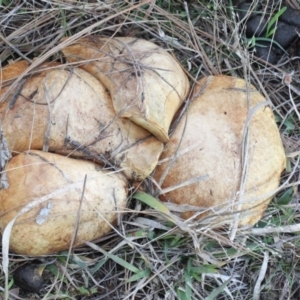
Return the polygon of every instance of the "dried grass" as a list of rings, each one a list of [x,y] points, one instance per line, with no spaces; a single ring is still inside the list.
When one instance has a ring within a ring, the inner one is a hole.
[[[234,239],[230,240],[226,228],[217,230],[213,228],[211,219],[196,224],[193,220],[183,221],[176,216],[176,211],[184,209],[169,205],[172,215],[165,214],[149,207],[134,199],[129,201],[127,214],[120,220],[117,228],[105,237],[67,253],[58,253],[45,259],[56,259],[55,263],[47,267],[44,273],[46,285],[39,295],[28,295],[16,290],[11,280],[14,269],[31,258],[10,254],[6,287],[10,289],[12,299],[113,299],[211,299],[215,295],[216,299],[299,299],[299,248],[300,244],[299,231],[299,143],[300,63],[299,56],[284,54],[276,66],[266,63],[250,52],[242,35],[242,24],[237,23],[229,1],[158,1],[57,1],[53,0],[37,1],[1,0],[0,5],[0,58],[2,67],[14,60],[26,59],[31,65],[27,72],[32,72],[46,60],[65,62],[59,50],[81,37],[91,34],[107,36],[134,36],[153,41],[163,47],[172,50],[172,54],[181,62],[192,83],[205,75],[224,74],[244,78],[264,94],[276,113],[291,169],[282,176],[282,184],[274,201],[257,227],[247,230],[235,230]],[[277,204],[288,188],[292,188],[292,197],[287,205]],[[280,1],[263,1],[269,3],[266,13],[284,4]],[[145,180],[145,189],[153,195],[153,182]],[[0,288],[4,291],[5,281],[3,270],[0,275]],[[11,90],[16,89],[25,74],[15,80]],[[286,1],[299,8],[298,1]],[[61,38],[71,35],[71,39],[61,42]],[[5,246],[1,253],[1,258],[6,255]],[[298,49],[300,43],[293,45],[292,50]]]

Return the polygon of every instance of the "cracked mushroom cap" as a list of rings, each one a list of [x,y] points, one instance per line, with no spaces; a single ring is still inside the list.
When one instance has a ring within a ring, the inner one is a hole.
[[[178,61],[165,50],[159,47],[153,43],[145,40],[128,37],[122,37],[106,39],[95,36],[91,36],[78,40],[73,44],[64,48],[62,51],[64,55],[69,62],[81,62],[80,67],[89,72],[102,82],[109,91],[113,100],[113,105],[116,113],[120,113],[122,117],[129,118],[135,123],[146,129],[154,135],[160,140],[164,142],[168,141],[168,130],[175,114],[185,99],[189,90],[189,81]]]
[[[198,215],[202,218],[213,215],[217,216],[215,220],[217,226],[224,224],[232,224],[236,221],[239,226],[253,225],[261,218],[266,208],[279,185],[280,176],[285,167],[286,158],[280,135],[271,109],[262,95],[251,84],[247,87],[244,80],[226,76],[209,76],[199,81],[195,89],[193,99],[166,147],[160,159],[160,163],[155,172],[154,178],[161,185],[160,198],[178,204],[187,204],[198,207],[203,212]],[[194,213],[190,211],[182,214],[183,218],[190,218]],[[213,219],[208,220],[209,224],[213,224]]]

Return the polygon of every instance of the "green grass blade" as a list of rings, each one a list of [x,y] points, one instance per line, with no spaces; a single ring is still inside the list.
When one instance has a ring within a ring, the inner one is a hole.
[[[289,204],[292,199],[293,199],[294,191],[293,187],[292,187],[288,189],[277,199],[276,203],[279,205],[285,205]]]
[[[93,275],[97,272],[98,272],[101,267],[105,264],[106,260],[107,259],[101,259],[93,268],[89,269],[90,274]]]
[[[217,273],[217,266],[211,265],[203,265],[205,264],[201,265],[203,266],[191,267],[191,272],[198,274],[213,273]]]
[[[162,203],[157,199],[146,193],[142,192],[136,192],[132,197],[144,203],[158,211],[159,211],[166,214],[170,214],[170,212],[168,208]]]
[[[140,270],[133,265],[129,263],[123,259],[115,255],[108,252],[96,245],[90,242],[86,242],[86,244],[95,250],[99,251],[100,252],[114,261],[118,264],[131,271],[135,273],[138,273],[142,270]]]
[[[231,278],[230,278],[227,280],[221,285],[212,292],[209,296],[204,299],[206,300],[215,300],[218,295],[224,291],[224,290],[230,282],[231,280]]]
[[[186,270],[184,275],[185,279],[185,286],[186,298],[189,299],[193,299],[191,298],[192,296],[192,292],[191,288],[192,284],[192,279],[188,271],[189,270]]]
[[[104,254],[106,255],[113,260],[118,264],[131,271],[135,273],[141,272],[140,271],[140,270],[131,264],[121,258],[102,249]],[[105,253],[106,251],[106,254]]]
[[[178,296],[180,300],[190,300],[192,299],[188,298],[185,291],[178,288],[177,291]]]
[[[280,9],[271,19],[268,23],[266,37],[270,37],[274,33],[273,30],[271,31],[272,26],[276,23],[281,15],[286,11],[287,7],[284,7]]]
[[[127,284],[128,282],[132,282],[137,281],[143,278],[147,278],[151,273],[151,270],[150,269],[146,269],[146,270],[141,271],[136,274],[132,276],[127,280],[126,279]]]
[[[259,41],[270,42],[268,43],[274,44],[279,48],[285,53],[287,54],[286,50],[276,41],[270,38],[258,37],[254,40],[256,40],[256,46],[264,47],[268,47],[267,46],[259,43]]]

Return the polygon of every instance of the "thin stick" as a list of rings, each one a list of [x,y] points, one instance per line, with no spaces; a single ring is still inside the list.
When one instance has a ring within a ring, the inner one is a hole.
[[[265,276],[267,269],[269,258],[269,253],[270,252],[266,251],[264,253],[264,258],[259,275],[259,276],[256,283],[254,287],[253,296],[253,300],[259,300],[260,298],[261,284]]]
[[[77,235],[79,229],[79,225],[81,212],[82,204],[84,197],[85,189],[86,187],[87,175],[85,175],[84,180],[81,197],[80,200],[79,207],[78,209],[73,233],[69,248],[68,253],[65,264],[65,267],[63,271],[62,278],[60,282],[60,285],[58,290],[61,290],[64,280],[63,279],[66,274],[67,267],[69,263],[70,258]]]

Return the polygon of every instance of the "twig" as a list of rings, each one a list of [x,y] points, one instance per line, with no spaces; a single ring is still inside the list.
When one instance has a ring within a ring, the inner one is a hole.
[[[264,253],[264,258],[259,275],[259,276],[256,283],[254,287],[253,296],[253,300],[259,300],[260,298],[261,284],[265,276],[268,264],[269,258],[269,253],[270,252],[266,251]]]
[[[258,228],[253,228],[250,230],[250,234],[255,235],[260,235],[265,236],[266,234],[281,233],[291,233],[300,232],[300,224],[292,224],[294,225],[289,225],[276,227]]]
[[[115,166],[102,155],[103,154],[98,155],[89,150],[87,147],[83,146],[78,142],[73,140],[69,137],[66,137],[65,141],[66,145],[68,144],[72,146],[72,148],[73,146],[75,151],[80,151],[94,159],[102,164],[104,164],[104,168],[108,166],[107,170],[108,169],[116,170],[116,166]]]

